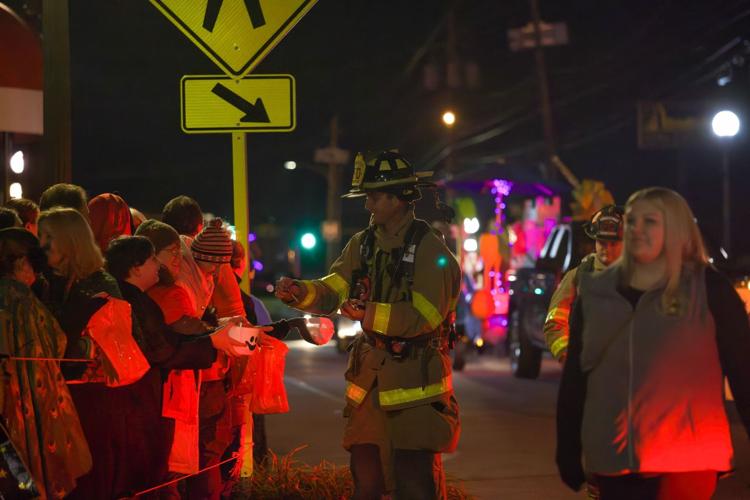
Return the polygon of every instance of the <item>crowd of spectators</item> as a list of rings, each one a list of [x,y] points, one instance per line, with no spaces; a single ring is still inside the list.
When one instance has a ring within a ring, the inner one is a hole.
[[[10,200],[0,211],[0,312],[3,328],[0,343],[4,380],[0,392],[0,441],[13,443],[13,453],[0,453],[0,468],[14,472],[0,478],[2,497],[24,489],[43,498],[111,499],[138,495],[169,498],[227,498],[242,460],[264,460],[266,448],[262,416],[248,418],[246,389],[235,387],[248,361],[216,340],[236,328],[271,324],[271,319],[262,302],[240,290],[240,277],[247,262],[245,248],[231,239],[220,218],[205,222],[199,203],[184,195],[166,202],[160,219],[147,219],[117,194],[105,193],[88,200],[85,190],[73,184],[57,184],[44,191],[38,203],[25,199]],[[254,420],[255,450],[242,450],[239,437],[244,426],[252,426]],[[229,456],[229,467],[217,466]]]

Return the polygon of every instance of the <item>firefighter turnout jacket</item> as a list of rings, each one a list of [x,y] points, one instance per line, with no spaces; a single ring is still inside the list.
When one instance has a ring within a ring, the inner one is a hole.
[[[367,400],[379,411],[384,411],[386,415],[383,432],[394,448],[423,449],[438,452],[453,451],[458,439],[458,407],[454,397],[448,343],[448,321],[454,313],[459,294],[461,274],[457,260],[445,244],[443,238],[410,212],[396,231],[390,235],[380,226],[359,232],[353,236],[331,268],[330,274],[321,279],[301,282],[307,292],[302,301],[290,305],[306,312],[332,315],[350,296],[351,290],[366,276],[369,280],[370,292],[365,304],[365,315],[361,325],[364,331],[353,343],[349,356],[346,396],[350,414]],[[347,430],[344,446],[369,441],[354,428]],[[413,238],[415,224],[426,226],[419,238]],[[427,407],[419,412],[408,411]]]
[[[552,296],[543,329],[546,344],[554,358],[562,362],[566,358],[569,336],[569,317],[578,292],[579,272],[599,272],[607,267],[592,253],[583,258],[580,264],[566,273]]]

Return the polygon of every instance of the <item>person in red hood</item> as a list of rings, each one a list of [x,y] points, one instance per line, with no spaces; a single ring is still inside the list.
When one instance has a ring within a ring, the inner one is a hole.
[[[126,235],[132,235],[132,222],[130,209],[124,199],[117,194],[109,193],[103,193],[90,200],[88,204],[89,216],[89,221],[97,243],[102,252],[106,252],[109,244],[112,240],[119,236]]]

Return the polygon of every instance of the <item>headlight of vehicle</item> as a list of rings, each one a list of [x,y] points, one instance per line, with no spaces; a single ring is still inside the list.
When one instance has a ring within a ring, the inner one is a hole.
[[[358,333],[363,332],[359,321],[352,321],[351,319],[344,317],[340,317],[338,321],[337,328],[337,334],[339,338],[348,338],[356,336]]]

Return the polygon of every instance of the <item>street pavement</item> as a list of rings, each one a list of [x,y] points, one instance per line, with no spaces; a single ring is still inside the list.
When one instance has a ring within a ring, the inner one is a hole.
[[[586,498],[583,494],[570,492],[559,480],[554,462],[555,430],[555,402],[561,367],[551,359],[545,359],[539,380],[516,379],[511,375],[508,360],[486,353],[470,356],[465,370],[455,374],[454,383],[460,405],[463,430],[457,452],[443,457],[448,476],[461,481],[471,494],[480,499],[538,499],[561,500]],[[325,461],[339,465],[348,465],[348,453],[340,446],[343,424],[345,355],[337,352],[333,344],[318,348],[297,340],[288,342],[291,348],[287,358],[286,383],[291,410],[288,414],[267,416],[268,445],[279,456],[301,447],[294,455],[298,461],[312,465]],[[715,500],[750,500],[750,443],[733,409],[729,407],[739,473],[720,482]]]

